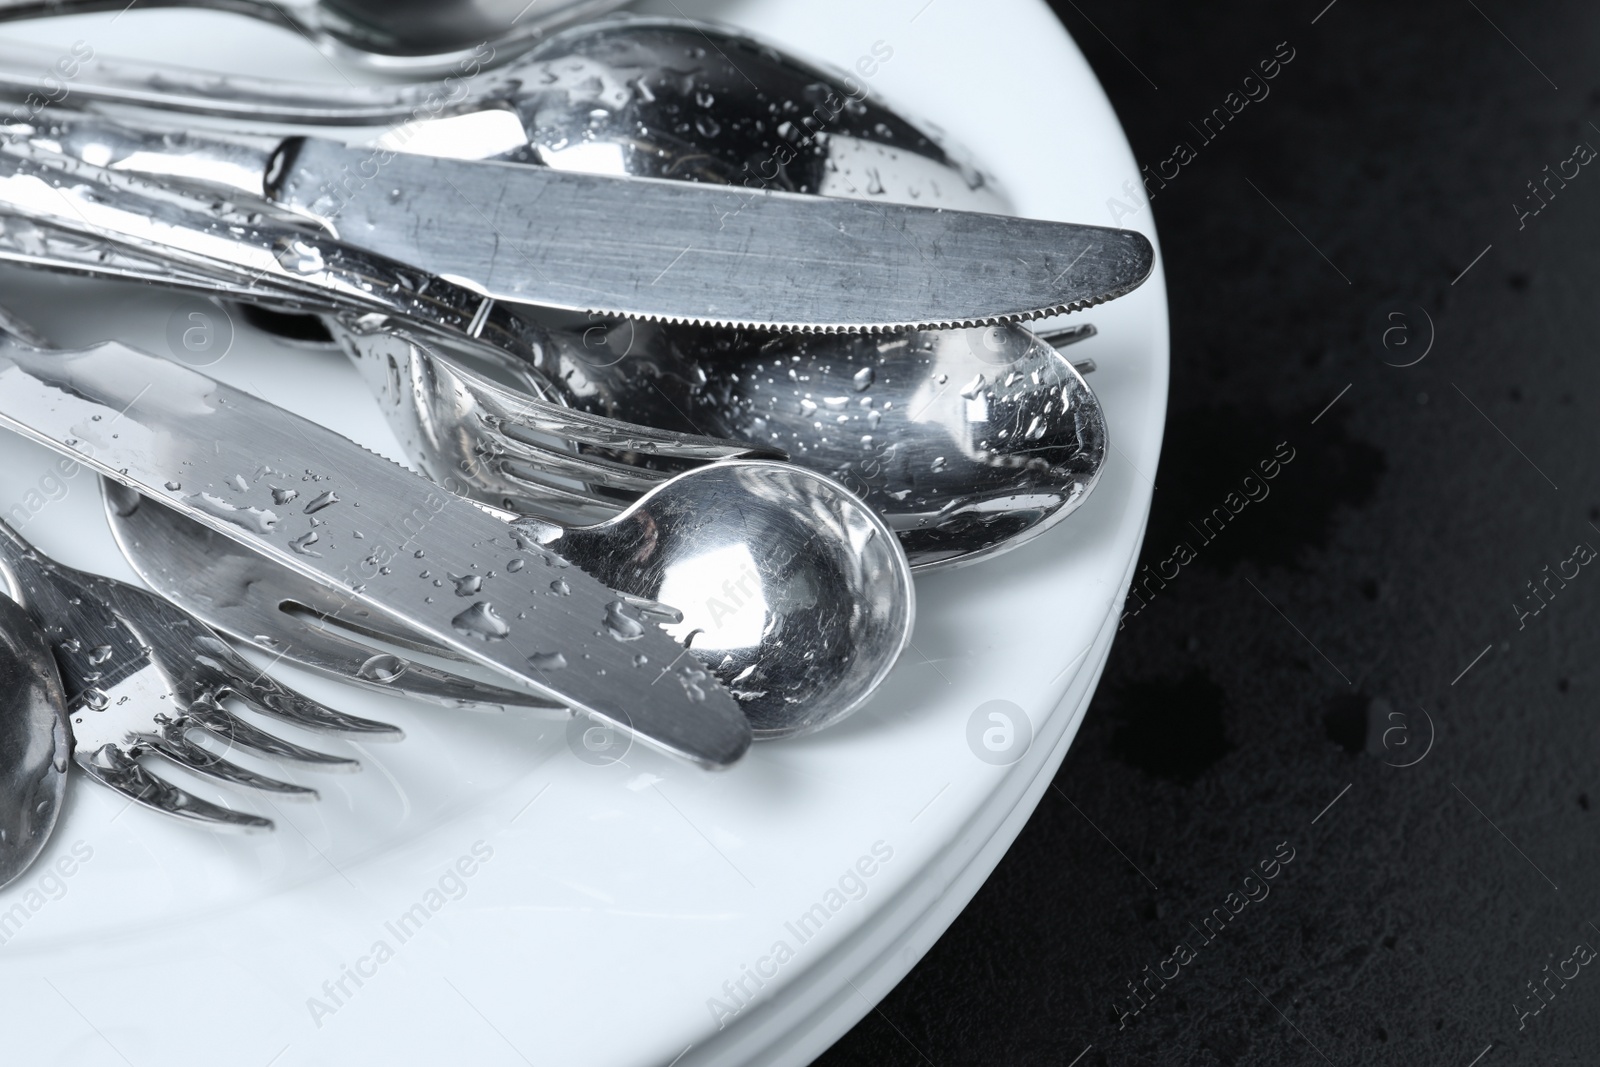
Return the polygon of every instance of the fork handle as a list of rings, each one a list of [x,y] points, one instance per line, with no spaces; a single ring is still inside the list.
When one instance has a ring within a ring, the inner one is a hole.
[[[126,632],[108,606],[82,586],[79,573],[45,556],[7,522],[0,518],[0,567],[9,596],[23,606],[45,633],[59,663],[70,710],[77,708],[90,688],[108,688],[137,670],[145,660],[125,639]]]
[[[334,240],[313,222],[291,214],[248,191],[253,166],[269,156],[267,141],[245,141],[202,152],[200,165],[210,192],[95,165],[105,151],[139,161],[140,147],[160,138],[106,124],[66,123],[53,151],[26,140],[0,144],[0,211],[58,233],[76,234],[85,241],[79,255],[50,264],[54,268],[101,276],[119,276],[95,261],[103,247],[176,270],[180,277],[207,277],[216,289],[246,300],[275,295],[327,309],[336,307],[404,316],[447,331],[466,332],[485,301],[477,295]],[[154,170],[183,168],[179,154],[170,152],[155,162],[144,160],[138,165]],[[14,239],[11,259],[26,260],[30,249]]]

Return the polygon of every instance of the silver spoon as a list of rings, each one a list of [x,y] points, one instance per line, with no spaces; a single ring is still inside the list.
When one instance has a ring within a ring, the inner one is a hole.
[[[793,462],[828,473],[856,491],[895,531],[917,570],[969,564],[1023,544],[1065,519],[1081,505],[1098,482],[1109,452],[1104,410],[1067,356],[1022,327],[922,332],[888,338],[770,339],[764,344],[707,333],[698,342],[717,353],[706,361],[718,371],[692,384],[679,403],[666,406],[712,431],[788,449]],[[648,420],[660,425],[670,414],[661,410]],[[634,395],[634,411],[649,398]]]
[[[71,743],[64,690],[48,641],[24,608],[5,595],[0,595],[0,684],[5,695],[0,704],[0,888],[16,879],[34,861],[52,833],[64,800]]]
[[[914,617],[914,592],[907,560],[884,521],[835,482],[787,463],[732,461],[693,470],[657,487],[615,518],[590,527],[566,528],[542,519],[524,518],[518,522],[541,542],[617,590],[675,607],[683,617],[666,627],[734,694],[759,738],[791,737],[823,729],[857,709],[885,677],[910,638]],[[620,610],[614,622],[626,633],[643,622]]]
[[[502,62],[533,46],[551,27],[614,9],[626,0],[374,0],[151,0],[140,6],[218,10],[249,16],[299,33],[335,62],[376,73],[426,76],[454,71],[469,76],[495,59]],[[133,5],[122,0],[0,0],[0,22],[110,11],[123,11]]]
[[[622,640],[657,621],[729,689],[749,719],[756,738],[780,738],[819,730],[856,710],[886,676],[909,639],[914,618],[914,591],[904,553],[884,521],[837,483],[794,465],[761,461],[729,461],[688,471],[653,488],[619,515],[596,525],[573,527],[510,515],[530,540],[546,545],[621,594],[605,624]],[[212,626],[259,646],[262,635],[283,632],[282,603],[297,599],[288,583],[274,581],[270,597],[246,582],[230,597],[228,582],[208,590],[181,577],[193,564],[191,522],[150,500],[131,508],[124,494],[107,493],[107,512],[120,546],[142,578]],[[373,627],[369,635],[426,652],[436,652],[389,628]],[[569,665],[557,655],[535,663],[543,671],[557,671]],[[663,673],[671,664],[641,662],[639,668]]]
[[[457,158],[537,163],[564,170],[702,181],[1008,214],[1010,205],[993,180],[930,124],[912,122],[869,93],[870,76],[893,59],[893,46],[878,44],[853,74],[808,62],[743,32],[687,19],[619,15],[579,25],[555,34],[505,68],[475,78],[416,84],[330,87],[234,76],[125,60],[99,59],[72,83],[71,108],[113,105],[122,119],[189,130],[195,116],[225,119],[227,131],[277,137],[314,131],[356,143],[375,141],[395,150]],[[25,100],[53,58],[0,44],[0,93]]]

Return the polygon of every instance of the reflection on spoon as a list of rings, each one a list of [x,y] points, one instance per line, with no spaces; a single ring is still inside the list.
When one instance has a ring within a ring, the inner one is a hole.
[[[53,832],[64,798],[71,745],[63,687],[47,639],[25,610],[8,596],[0,595],[0,888],[17,878],[33,862]]]

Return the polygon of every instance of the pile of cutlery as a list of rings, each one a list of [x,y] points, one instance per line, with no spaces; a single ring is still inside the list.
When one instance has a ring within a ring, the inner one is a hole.
[[[381,738],[397,731],[320,706],[249,668],[234,643],[361,685],[437,704],[563,708],[615,726],[655,749],[713,769],[736,763],[753,740],[792,737],[830,726],[866,703],[911,638],[915,571],[969,564],[1011,549],[1068,517],[1095,488],[1108,448],[1104,414],[1065,346],[1094,335],[1088,323],[1040,337],[1020,324],[1114,299],[1140,286],[1153,267],[1152,245],[1136,232],[1013,217],[1000,188],[957,150],[837,75],[735,32],[678,19],[589,18],[619,5],[609,0],[564,0],[496,18],[491,6],[443,4],[432,17],[360,3],[241,4],[216,5],[289,25],[352,66],[412,79],[336,90],[104,60],[86,64],[66,101],[0,122],[0,262],[189,291],[240,305],[251,322],[341,351],[359,366],[416,471],[194,369],[114,341],[76,352],[54,346],[13,306],[0,320],[0,423],[98,472],[116,542],[151,592],[57,565],[0,524],[0,561],[17,608],[0,598],[0,664],[15,681],[0,732],[32,740],[0,765],[0,885],[21,872],[50,835],[68,763],[143,805],[206,824],[263,829],[270,821],[199,798],[143,768],[145,755],[277,797],[310,793],[227,758],[217,744],[326,768],[350,764],[261,731],[225,707],[231,699],[299,726]],[[0,50],[0,100],[26,100],[41,58],[12,45]],[[96,0],[0,3],[0,21],[106,8]]]

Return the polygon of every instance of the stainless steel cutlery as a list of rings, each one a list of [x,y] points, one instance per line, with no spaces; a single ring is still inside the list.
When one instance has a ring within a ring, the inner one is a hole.
[[[638,608],[538,542],[541,532],[510,523],[324,428],[183,366],[113,342],[74,352],[37,349],[11,338],[0,340],[0,423],[131,488],[182,510],[187,516],[330,589],[344,602],[398,621],[542,696],[635,733],[658,748],[710,766],[729,765],[748,747],[751,729],[733,699],[655,625],[639,625]],[[570,669],[552,668],[558,656]]]
[[[139,803],[196,821],[245,828],[269,828],[270,819],[215,806],[153,775],[136,761],[145,754],[156,754],[184,768],[221,781],[280,795],[315,795],[314,790],[255,772],[196,742],[191,735],[202,731],[232,748],[324,769],[354,770],[355,760],[317,751],[266,732],[225,707],[232,700],[298,727],[369,738],[400,737],[393,726],[340,713],[281,685],[244,660],[208,628],[150,591],[66,567],[42,554],[7,525],[0,522],[0,550],[12,595],[27,608],[44,630],[61,671],[76,763],[90,776]]]
[[[454,79],[329,90],[99,60],[75,86],[72,109],[48,108],[0,125],[0,262],[186,289],[273,313],[310,314],[359,368],[421,476],[255,396],[122,343],[56,350],[18,321],[0,332],[0,424],[85,464],[104,478],[107,516],[120,547],[154,593],[59,566],[0,524],[0,560],[25,614],[0,600],[0,673],[12,686],[0,733],[28,745],[0,762],[0,885],[27,865],[53,826],[67,761],[139,803],[199,822],[258,828],[267,820],[205,801],[147,770],[144,756],[280,797],[311,792],[224,755],[216,745],[327,768],[349,763],[273,736],[225,707],[231,699],[298,725],[381,737],[389,728],[324,708],[256,673],[219,634],[359,686],[442,705],[562,708],[619,727],[659,750],[713,769],[737,762],[753,739],[792,737],[833,724],[868,702],[909,642],[915,613],[911,571],[980,561],[1031,539],[1072,513],[1096,485],[1110,445],[1100,404],[1067,357],[1018,323],[1097,304],[1136,289],[1154,268],[1151,242],[1133,231],[1012,217],[996,185],[940,137],[884,106],[857,83],[734,32],[674,19],[606,19],[544,37],[547,28],[615,7],[614,0],[558,0],[518,12],[480,5],[380,10],[363,2],[205,3],[290,27],[365,70]],[[0,0],[0,20],[104,8],[97,0]],[[0,46],[0,99],[26,91],[26,48]]]

